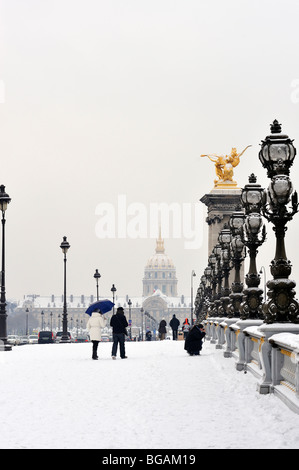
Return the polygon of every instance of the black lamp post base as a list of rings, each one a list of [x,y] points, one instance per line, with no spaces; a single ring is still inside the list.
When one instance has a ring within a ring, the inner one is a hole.
[[[263,290],[258,287],[249,287],[244,289],[243,296],[243,301],[240,306],[240,316],[242,320],[253,319],[263,319],[262,308],[262,302]]]
[[[239,318],[240,316],[240,306],[242,302],[243,298],[243,292],[234,292],[230,294],[230,303],[228,307],[229,313],[228,317],[231,318]]]
[[[218,311],[219,312],[221,317],[225,317],[229,316],[230,312],[229,309],[229,305],[231,300],[229,296],[229,291],[227,294],[220,298],[221,303],[219,308]]]
[[[267,286],[269,288],[268,295],[269,300],[263,305],[263,310],[265,317],[265,323],[269,324],[272,323],[282,323],[286,322],[299,323],[299,305],[296,299],[294,299],[295,293],[294,288],[297,284],[293,281],[288,279],[275,279],[268,281]]]

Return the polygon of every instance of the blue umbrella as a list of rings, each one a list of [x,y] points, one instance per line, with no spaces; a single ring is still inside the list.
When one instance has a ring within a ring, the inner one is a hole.
[[[89,315],[91,315],[95,310],[99,309],[100,311],[99,313],[103,314],[108,312],[112,309],[115,304],[109,300],[107,299],[103,299],[105,300],[101,300],[94,303],[89,306],[85,313]]]

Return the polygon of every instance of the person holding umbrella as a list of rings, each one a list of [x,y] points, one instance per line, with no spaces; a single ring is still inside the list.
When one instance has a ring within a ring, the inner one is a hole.
[[[87,327],[92,344],[93,345],[92,350],[92,360],[98,360],[97,349],[98,351],[98,345],[101,340],[101,330],[105,327],[107,323],[107,319],[103,317],[104,313],[105,313],[111,310],[114,304],[107,300],[99,301],[89,306],[86,312],[90,317],[87,323]]]

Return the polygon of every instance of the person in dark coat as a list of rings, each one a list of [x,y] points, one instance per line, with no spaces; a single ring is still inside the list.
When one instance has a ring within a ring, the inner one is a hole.
[[[160,340],[164,340],[166,336],[166,326],[167,324],[164,318],[163,318],[160,323],[159,326],[158,330],[159,334]]]
[[[203,327],[203,325],[199,324],[200,325],[195,325],[190,329],[188,334],[185,340],[185,344],[184,348],[190,356],[196,355],[200,355],[200,352],[202,348],[202,341],[206,333]]]
[[[128,323],[126,318],[124,314],[124,309],[118,306],[116,314],[111,317],[110,324],[113,330],[113,338],[112,355],[112,359],[116,359],[118,344],[120,345],[120,357],[123,359],[127,358],[125,351],[125,336],[127,333],[126,328],[128,327]]]
[[[178,328],[180,324],[180,321],[176,318],[175,313],[169,324],[172,329],[173,335],[173,340],[177,340]]]

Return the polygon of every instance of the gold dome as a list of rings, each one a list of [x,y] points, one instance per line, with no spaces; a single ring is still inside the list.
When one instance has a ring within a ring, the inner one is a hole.
[[[172,260],[165,254],[164,241],[161,237],[161,230],[160,228],[159,237],[156,241],[156,247],[155,254],[149,259],[145,268],[146,269],[173,269],[175,268]]]

